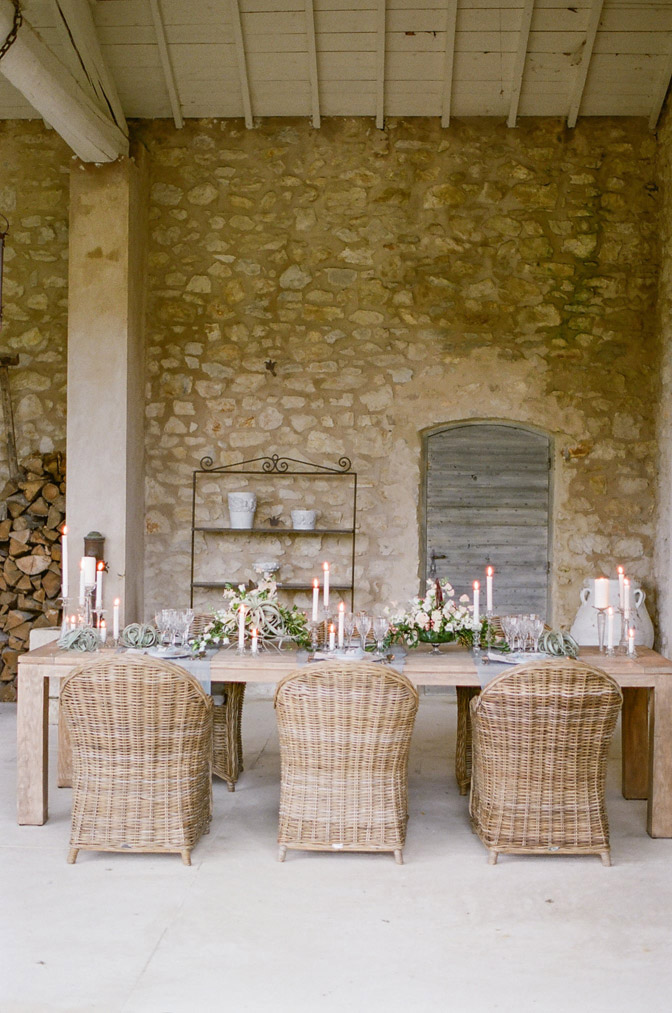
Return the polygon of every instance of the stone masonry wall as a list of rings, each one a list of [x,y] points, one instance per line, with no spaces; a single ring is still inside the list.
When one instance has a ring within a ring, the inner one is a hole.
[[[179,132],[166,122],[140,123],[135,130],[148,147],[151,175],[147,422],[147,612],[188,597],[192,471],[206,453],[222,464],[271,453],[334,463],[344,453],[360,476],[357,608],[413,594],[417,589],[422,432],[445,423],[465,419],[514,420],[546,430],[553,437],[553,619],[568,624],[575,613],[583,579],[622,564],[651,591],[655,504],[656,290],[658,263],[655,140],[641,121],[583,119],[573,132],[550,120],[523,121],[515,131],[492,121],[455,121],[444,131],[435,120],[392,121],[383,132],[362,119],[329,121],[317,132],[305,121],[272,121],[247,132],[239,122],[191,121]],[[216,545],[198,541],[200,564],[219,574],[228,566]],[[286,524],[293,501],[277,502]],[[312,562],[317,566],[325,550],[317,545]],[[275,555],[267,544],[256,555]]]
[[[19,364],[9,369],[18,458],[65,450],[67,305],[68,263],[69,149],[56,132],[45,128],[42,121],[0,121],[0,211],[10,222],[5,245],[3,293],[3,323],[0,346],[3,355],[19,355]],[[0,441],[0,480],[3,485],[7,474],[7,444],[3,423]]]

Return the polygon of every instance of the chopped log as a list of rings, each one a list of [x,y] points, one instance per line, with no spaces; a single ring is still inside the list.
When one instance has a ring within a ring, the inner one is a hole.
[[[9,642],[10,646],[20,646],[28,640],[32,625],[32,621],[27,621],[22,624],[12,629],[10,632]],[[33,619],[32,613],[29,618]],[[17,642],[13,645],[12,645],[12,641]]]
[[[23,467],[28,471],[35,473],[36,477],[39,477],[43,469],[42,460],[37,456],[33,456],[23,460]]]
[[[45,512],[47,518],[46,521],[46,527],[52,529],[57,529],[62,526],[64,516],[62,512],[57,509],[55,505],[51,505]]]
[[[42,490],[43,482],[42,478],[37,477],[36,479],[20,482],[18,484],[26,499],[30,503],[35,499]]]
[[[21,573],[12,557],[6,557],[3,568],[3,574],[7,587],[14,587],[21,578]]]
[[[18,610],[13,610],[8,613],[7,619],[4,625],[7,631],[11,632],[22,625],[26,620],[32,618],[29,612]]]
[[[26,546],[30,539],[32,533],[30,528],[20,529],[12,530],[10,537],[10,546],[12,541],[19,542]]]
[[[6,541],[12,528],[12,522],[10,518],[0,521],[0,541]]]
[[[50,506],[41,495],[30,504],[27,511],[34,516],[42,517],[46,517],[54,508]]]
[[[30,552],[30,547],[23,542],[12,538],[9,543],[9,554],[13,557],[20,557],[25,555]]]
[[[0,494],[0,499],[6,500],[18,492],[18,485],[14,481],[10,480],[5,483],[5,484]]]
[[[61,579],[60,574],[55,573],[51,570],[47,570],[44,574],[41,581],[42,587],[47,597],[52,598],[59,594],[61,589]]]
[[[29,540],[31,545],[38,545],[47,546],[50,544],[41,529],[34,529],[29,535]]]
[[[42,529],[45,537],[49,542],[55,542],[61,538],[61,530]]]
[[[13,526],[13,530],[17,531],[20,530],[28,529],[32,530],[40,526],[40,522],[39,518],[31,516],[27,514],[23,514],[14,519]]]
[[[25,503],[18,499],[14,498],[10,498],[6,500],[9,517],[16,518],[25,511]]]
[[[9,607],[15,608],[17,600],[17,594],[10,591],[5,590],[0,592],[0,605],[4,607],[6,612]]]
[[[23,595],[19,595],[17,604],[19,609],[26,609],[32,612],[37,612],[41,611],[42,603],[33,596]]]
[[[14,585],[17,590],[22,591],[31,590],[33,586],[30,577],[26,575],[21,575],[20,579]]]
[[[51,482],[44,483],[42,490],[42,495],[48,503],[53,504],[56,499],[60,494],[59,486]]]
[[[41,552],[34,552],[36,553],[20,557],[16,559],[16,564],[22,572],[31,576],[42,573],[50,567],[51,561],[50,557],[45,555]]]

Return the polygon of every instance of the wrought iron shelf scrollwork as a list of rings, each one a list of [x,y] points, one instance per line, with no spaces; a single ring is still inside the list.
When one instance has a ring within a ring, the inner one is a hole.
[[[192,480],[191,572],[190,599],[194,604],[194,589],[216,589],[240,582],[240,578],[210,581],[196,579],[196,534],[236,539],[274,536],[278,538],[304,538],[325,537],[350,540],[349,579],[341,583],[331,581],[331,590],[349,594],[354,610],[357,488],[357,476],[348,457],[342,455],[334,465],[325,465],[275,454],[217,466],[211,456],[201,458],[199,468],[194,470]],[[236,475],[261,478],[277,478],[280,482],[284,480],[310,481],[310,479],[348,480],[352,491],[351,510],[352,526],[305,529],[267,525],[245,529],[197,522],[197,507],[199,499],[199,483],[207,478],[232,477]],[[312,584],[294,581],[277,581],[278,590],[293,592],[311,591]]]

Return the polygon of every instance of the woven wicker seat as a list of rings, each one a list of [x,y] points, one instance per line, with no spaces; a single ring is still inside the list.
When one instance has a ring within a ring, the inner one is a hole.
[[[284,860],[287,849],[392,852],[401,865],[408,816],[407,797],[407,768],[411,736],[418,704],[418,694],[408,679],[387,666],[364,661],[360,662],[330,662],[305,666],[280,681],[275,696],[281,755],[281,787],[278,844],[280,861]]]
[[[489,863],[494,864],[499,853],[544,854],[600,854],[604,865],[610,865],[609,833],[605,802],[607,751],[623,698],[617,683],[607,674],[575,660],[555,660],[526,663],[496,677],[470,705],[473,734],[473,771],[470,804],[471,824],[489,851]]]
[[[471,780],[472,758],[472,735],[470,715],[470,701],[479,694],[480,690],[473,687],[456,687],[457,701],[457,726],[455,768],[455,774],[460,794],[465,796],[468,792]],[[496,640],[505,637],[500,616],[494,616],[489,619]],[[545,624],[545,630],[550,630],[549,626]]]
[[[75,863],[79,849],[108,851],[177,852],[189,866],[191,849],[208,828],[211,810],[212,702],[194,677],[180,667],[154,658],[113,656],[83,663],[64,680],[61,690],[61,708],[69,730],[73,753],[73,800],[69,863]]]
[[[225,780],[229,791],[234,791],[238,776],[243,770],[242,725],[242,713],[245,691],[245,683],[213,683],[212,690],[215,697],[213,712],[213,773]],[[192,636],[200,636],[212,620],[212,616],[208,614],[195,614],[191,629]]]

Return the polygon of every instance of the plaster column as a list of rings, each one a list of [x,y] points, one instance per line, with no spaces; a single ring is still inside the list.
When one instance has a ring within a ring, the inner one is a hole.
[[[79,587],[79,559],[83,551],[83,537],[92,529],[105,535],[105,558],[110,567],[104,583],[104,602],[110,629],[113,598],[122,598],[122,623],[143,619],[144,496],[143,378],[144,346],[143,340],[146,245],[146,178],[143,149],[133,158],[121,158],[113,163],[98,165],[73,161],[70,183],[69,306],[68,335],[67,438],[67,518],[70,551],[69,580],[71,594],[76,597]]]

